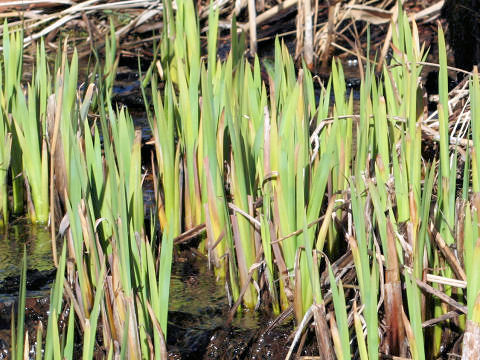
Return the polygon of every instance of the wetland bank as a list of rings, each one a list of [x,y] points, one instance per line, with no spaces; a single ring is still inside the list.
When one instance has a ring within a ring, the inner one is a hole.
[[[480,86],[477,69],[456,69],[448,59],[442,23],[431,20],[441,14],[440,2],[325,3],[312,1],[207,2],[179,1],[100,2],[92,1],[39,7],[33,3],[20,16],[16,7],[3,26],[0,70],[0,221],[2,229],[0,332],[1,357],[16,359],[30,358],[278,359],[474,358],[480,349],[479,270],[474,261],[478,251],[479,192]],[[358,68],[358,81],[349,78],[349,64]]]

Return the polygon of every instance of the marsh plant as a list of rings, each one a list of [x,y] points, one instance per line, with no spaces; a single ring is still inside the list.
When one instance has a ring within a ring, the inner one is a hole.
[[[376,75],[374,61],[361,62],[360,108],[355,114],[352,93],[348,93],[341,62],[333,59],[329,81],[317,82],[306,65],[296,67],[286,47],[276,40],[274,63],[246,60],[244,35],[237,34],[236,22],[231,23],[231,51],[225,62],[217,58],[218,12],[212,2],[208,20],[206,56],[202,57],[199,19],[192,0],[165,1],[163,35],[150,68],[142,76],[142,88],[155,148],[153,172],[156,191],[156,210],[151,229],[145,229],[142,189],[141,137],[126,109],[112,106],[112,89],[117,62],[114,22],[105,50],[105,63],[96,65],[95,83],[79,88],[77,54],[68,59],[65,52],[51,76],[42,42],[38,46],[34,77],[29,84],[22,83],[22,64],[13,62],[11,54],[21,54],[21,32],[4,32],[0,118],[0,138],[5,140],[0,151],[0,220],[7,227],[9,211],[19,212],[23,205],[21,192],[25,190],[30,220],[42,223],[62,218],[54,215],[55,196],[61,197],[66,214],[57,233],[63,240],[45,335],[39,325],[36,352],[38,358],[73,358],[73,344],[83,342],[82,357],[165,358],[170,273],[175,240],[194,231],[201,236],[200,249],[209,257],[219,281],[226,281],[232,300],[232,317],[238,309],[270,309],[275,315],[292,310],[298,327],[288,357],[313,317],[318,350],[327,358],[379,359],[380,354],[420,359],[439,354],[443,345],[441,323],[448,322],[451,337],[463,335],[464,359],[480,350],[474,339],[480,328],[478,301],[480,278],[474,259],[480,248],[478,242],[480,163],[477,153],[480,139],[480,86],[476,69],[468,79],[470,112],[460,120],[452,116],[447,73],[446,48],[442,28],[438,29],[439,53],[438,110],[429,115],[420,76],[427,52],[419,42],[416,22],[409,20],[399,4],[397,21],[392,24],[392,57]],[[18,325],[13,354],[29,348]],[[54,182],[61,175],[65,180],[64,189],[56,196]],[[438,149],[433,156],[424,156],[425,147],[435,143]],[[53,131],[47,132],[48,118],[53,124]],[[453,135],[459,125],[464,136]],[[88,111],[95,111],[98,116],[90,119]],[[67,325],[59,330],[60,317]]]

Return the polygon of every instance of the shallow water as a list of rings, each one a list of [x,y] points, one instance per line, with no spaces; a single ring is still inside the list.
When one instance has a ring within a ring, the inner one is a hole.
[[[284,353],[284,347],[292,330],[291,324],[277,329],[267,336],[259,336],[267,325],[270,318],[257,312],[245,312],[235,317],[231,326],[226,326],[229,309],[228,299],[223,281],[216,281],[213,271],[209,269],[206,258],[188,249],[175,256],[171,274],[167,343],[170,359],[279,359]],[[27,252],[28,265],[26,311],[25,327],[34,337],[39,320],[46,326],[48,318],[50,288],[55,276],[55,268],[53,264],[50,235],[47,228],[23,223],[10,225],[7,232],[0,235],[0,360],[8,358],[10,352],[11,318],[12,307],[16,307],[24,245]],[[146,186],[145,198],[152,197],[150,186]],[[147,205],[153,201],[145,199]]]
[[[167,344],[170,359],[283,359],[288,350],[286,346],[289,336],[293,330],[291,321],[279,326],[264,334],[265,330],[272,319],[270,315],[253,311],[245,311],[236,315],[230,327],[226,324],[229,308],[224,281],[216,281],[213,272],[209,270],[206,259],[188,251],[178,256],[172,268],[168,322]]]
[[[172,267],[172,274],[170,284],[170,295],[167,338],[170,359],[186,359],[201,355],[205,350],[214,332],[223,324],[226,305],[225,291],[216,283],[212,273],[208,271],[205,261],[194,257],[187,258],[179,257]]]
[[[21,272],[24,248],[26,250],[27,256],[28,275],[27,288],[30,293],[29,296],[36,296],[49,291],[51,281],[54,277],[55,269],[53,262],[50,232],[43,226],[34,226],[25,222],[20,222],[9,225],[7,231],[0,232],[0,301],[5,301],[15,296],[18,289],[19,276]]]
[[[53,262],[50,232],[45,226],[36,226],[28,224],[25,220],[21,220],[9,225],[5,231],[0,231],[0,359],[8,359],[10,351],[11,331],[11,317],[12,307],[16,306],[19,286],[19,279],[22,268],[24,249],[27,254],[27,294],[25,314],[25,328],[29,330],[29,335],[34,336],[38,322],[42,321],[45,326],[48,316],[50,289],[55,276],[56,270]]]

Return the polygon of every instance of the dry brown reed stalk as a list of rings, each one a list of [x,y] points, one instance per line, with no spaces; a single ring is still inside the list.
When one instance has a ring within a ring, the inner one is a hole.
[[[5,11],[23,11],[29,9],[40,9],[49,8],[61,5],[71,5],[75,3],[70,0],[36,0],[24,1],[20,0],[18,1],[0,1],[0,10]]]
[[[293,340],[289,350],[285,359],[288,360],[291,358],[294,349],[300,339],[300,337],[305,329],[308,325],[310,321],[313,316],[313,304],[306,312],[302,320],[298,326]]]
[[[389,262],[386,269],[385,284],[385,320],[388,331],[387,331],[383,350],[388,355],[399,355],[404,356],[406,352],[405,344],[404,325],[401,316],[401,310],[403,306],[402,301],[402,292],[400,276],[399,265],[396,253],[394,229],[390,220],[387,220],[387,241],[388,243],[387,250]]]
[[[304,30],[303,32],[304,24],[304,15],[305,9],[303,5],[303,0],[298,0],[297,12],[296,23],[296,38],[295,59],[299,59],[303,52],[304,44]]]
[[[250,49],[250,53],[252,56],[256,53],[257,49],[257,31],[256,16],[255,1],[253,0],[248,0],[248,5],[249,23],[249,27]]]
[[[375,26],[379,26],[396,21],[397,12],[395,4],[397,2],[389,0],[369,5],[366,5],[359,1],[354,0],[349,2],[332,0],[328,2],[328,21],[317,29],[315,25],[315,54],[320,58],[322,63],[326,62],[329,58],[329,54],[333,46],[343,52],[348,52],[353,50],[337,42],[337,37],[339,33],[343,32],[350,27],[350,24],[358,22],[365,23]],[[443,0],[435,3],[416,13],[411,14],[411,19],[425,23],[431,22],[438,18],[443,4]],[[372,43],[372,48],[381,48],[379,59],[377,66],[377,71],[380,70],[390,44],[391,38],[391,26],[390,24],[386,37],[382,36],[382,41],[377,43]],[[355,52],[351,52],[351,55],[356,56]],[[345,23],[348,19],[351,23]]]
[[[298,14],[297,29],[297,56],[303,55],[307,66],[312,69],[316,58],[320,59],[322,64],[327,64],[333,49],[354,56],[358,54],[344,35],[340,40],[339,35],[345,32],[353,23],[360,22],[377,26],[381,26],[395,19],[395,0],[387,0],[366,5],[359,0],[344,1],[330,0],[326,6],[317,1],[307,0],[264,1],[260,3],[253,0],[231,1],[216,0],[211,2],[205,0],[198,3],[199,19],[205,20],[213,8],[219,9],[222,23],[228,28],[233,14],[240,15],[247,6],[248,19],[255,19],[239,25],[240,30],[249,33],[251,54],[255,53],[257,47],[259,26],[275,20],[296,5]],[[31,44],[43,36],[47,38],[46,44],[50,49],[58,50],[55,39],[60,32],[66,29],[83,29],[88,35],[70,42],[77,48],[80,57],[89,56],[92,47],[103,48],[104,40],[109,30],[108,22],[103,21],[106,10],[118,15],[123,14],[130,17],[127,22],[117,27],[116,36],[121,48],[138,49],[139,44],[149,45],[159,38],[154,36],[144,37],[139,40],[132,40],[131,35],[161,30],[163,24],[160,17],[163,11],[163,3],[159,0],[124,0],[110,1],[90,0],[76,3],[71,0],[38,0],[16,1],[0,1],[1,17],[9,19],[9,26],[25,26],[25,45]],[[443,4],[441,0],[412,15],[414,19],[430,22],[438,17]],[[379,69],[386,55],[391,34],[390,25],[387,35],[386,41],[372,44],[372,48],[382,47],[376,69]],[[69,53],[74,48],[70,46]]]
[[[3,17],[9,19],[8,28],[20,26],[24,28],[25,33],[30,35],[25,37],[24,42],[26,47],[42,37],[46,37],[48,46],[54,49],[58,46],[53,41],[58,33],[66,29],[75,29],[82,28],[89,35],[78,40],[69,50],[76,46],[81,57],[90,54],[92,43],[98,47],[102,47],[109,32],[109,26],[108,21],[104,21],[108,11],[113,12],[117,15],[124,14],[130,18],[127,22],[117,28],[116,34],[118,42],[142,25],[145,32],[145,25],[149,23],[153,29],[156,21],[162,13],[163,7],[160,0],[124,0],[105,2],[98,0],[91,0],[75,3],[68,0],[52,1],[32,1],[21,2],[25,5],[20,9],[15,8],[17,2],[10,2],[0,3],[0,9],[4,10]],[[61,10],[52,12],[51,8],[62,6]],[[50,3],[50,7],[40,7],[41,3]]]
[[[471,320],[467,320],[466,325],[466,329],[464,334],[463,343],[463,349],[462,360],[473,359],[477,358],[480,351],[480,325],[476,322]],[[478,301],[477,299],[476,305],[477,307]]]
[[[312,71],[314,63],[313,44],[313,28],[312,17],[311,0],[304,0],[303,2],[304,10],[305,24],[304,47],[304,57],[307,67]]]
[[[381,71],[383,62],[387,54],[388,50],[390,47],[391,40],[392,36],[392,24],[396,23],[397,22],[398,14],[398,9],[399,8],[395,7],[392,14],[391,19],[385,39],[384,44],[380,53],[380,55],[378,63],[376,69],[377,72]]]
[[[336,14],[337,5],[340,2],[335,0],[329,3],[328,12],[328,20],[326,30],[326,40],[324,43],[324,47],[320,49],[321,55],[322,68],[327,68],[328,64],[327,64],[329,56],[330,50],[330,46],[334,39],[335,25],[338,20]]]
[[[62,60],[62,66],[59,68],[57,76],[60,86],[59,93],[59,97],[56,101],[55,113],[53,117],[54,123],[48,125],[54,130],[51,133],[51,149],[50,154],[51,158],[50,163],[50,207],[51,215],[50,224],[51,228],[52,248],[53,258],[55,266],[58,266],[56,243],[55,215],[54,196],[54,167],[56,163],[55,160],[57,141],[59,135],[61,112],[63,97],[64,74],[66,58],[66,52],[63,53]],[[64,41],[64,51],[67,45],[67,40]],[[60,174],[56,175],[60,177]]]
[[[335,355],[332,343],[332,340],[329,335],[327,318],[324,304],[313,304],[312,307],[315,325],[315,331],[319,353],[323,355],[323,360],[331,360],[335,359]]]
[[[297,4],[298,0],[286,0],[282,2],[281,2],[277,5],[274,6],[260,14],[257,14],[256,21],[257,26],[263,24],[267,22],[276,16],[283,11],[288,9],[292,7],[296,4]],[[242,25],[242,29],[245,31],[248,29],[249,23]]]

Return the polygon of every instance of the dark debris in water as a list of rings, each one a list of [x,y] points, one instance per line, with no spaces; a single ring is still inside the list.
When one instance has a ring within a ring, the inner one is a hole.
[[[289,336],[292,332],[293,328],[291,324],[279,326],[264,334],[262,330],[266,327],[267,323],[260,324],[258,329],[231,327],[231,329],[219,331],[213,335],[204,355],[203,359],[256,359],[284,359],[289,347],[287,347]]]
[[[27,297],[25,305],[25,329],[28,330],[30,340],[31,339],[35,339],[38,324],[41,322],[45,328],[48,320],[48,310],[50,305],[48,293],[38,297]],[[0,300],[0,360],[9,359],[11,342],[11,320],[12,308],[16,308],[17,304],[16,299]]]
[[[49,289],[55,277],[56,269],[41,271],[36,269],[32,269],[27,271],[27,291],[38,291],[46,289]],[[14,294],[18,293],[19,286],[20,280],[19,276],[9,276],[2,279],[0,279],[0,299],[3,294]]]

